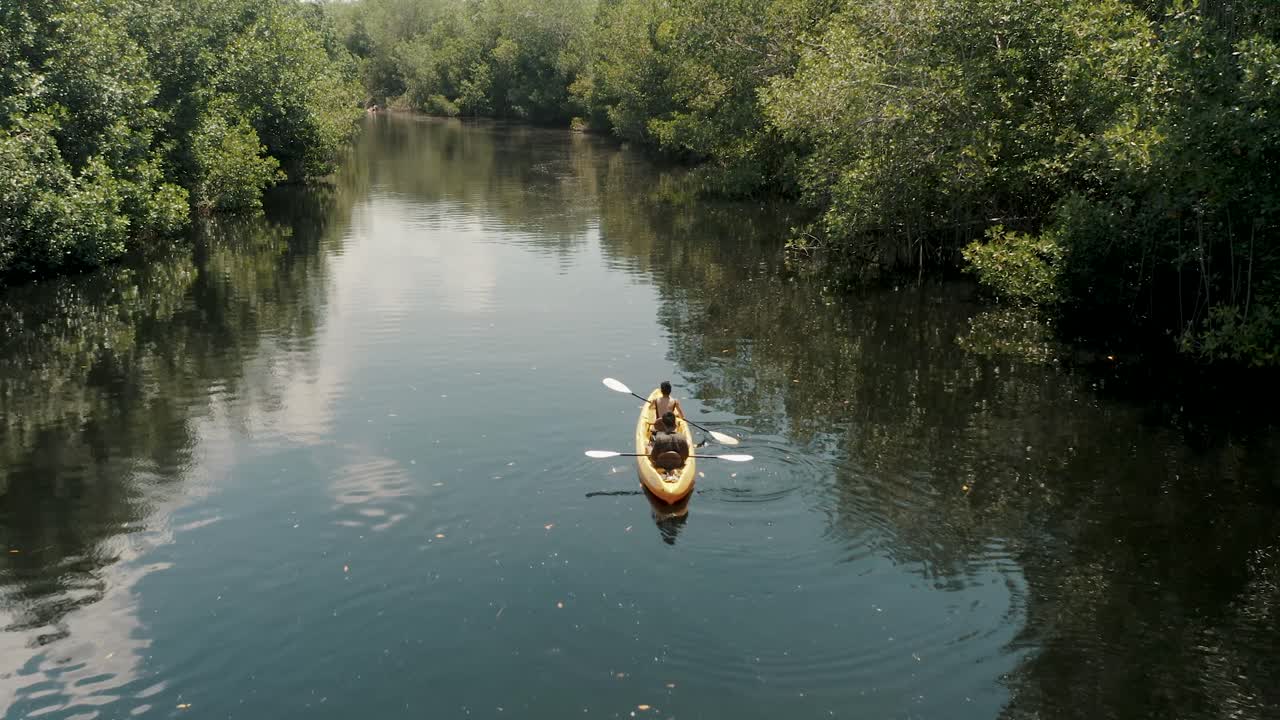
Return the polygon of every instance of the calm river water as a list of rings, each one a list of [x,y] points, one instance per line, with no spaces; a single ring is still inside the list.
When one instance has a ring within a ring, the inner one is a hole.
[[[782,208],[684,202],[679,182],[635,153],[589,137],[511,126],[373,117],[332,186],[274,196],[264,217],[203,223],[193,243],[152,263],[0,293],[0,714],[8,718],[943,718],[1280,718],[1280,432],[1267,420],[1202,421],[1154,392],[1129,392],[1105,366],[1057,348],[1038,324],[980,303],[967,286],[936,283],[838,296],[779,251],[793,218]],[[609,375],[643,393],[669,377],[690,416],[740,437],[751,464],[699,462],[702,476],[685,514],[654,513],[629,459],[587,460],[584,449],[628,450],[638,402],[600,384]]]

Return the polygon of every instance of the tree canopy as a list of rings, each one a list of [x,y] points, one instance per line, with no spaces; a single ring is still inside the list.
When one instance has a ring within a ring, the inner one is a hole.
[[[188,224],[189,212],[257,208],[262,190],[284,178],[298,180],[327,173],[360,114],[354,61],[336,38],[321,7],[284,0],[31,0],[0,5],[0,175],[9,181],[0,185],[0,281],[97,266],[121,256],[130,246],[174,233]]]
[[[870,276],[905,269],[964,267],[1004,301],[1048,307],[1074,327],[1103,337],[1166,336],[1191,356],[1260,365],[1280,365],[1280,248],[1275,241],[1279,193],[1274,169],[1280,144],[1280,5],[1217,0],[558,0],[362,0],[330,6],[371,100],[439,114],[492,116],[587,126],[696,164],[702,190],[733,196],[782,195],[811,206],[815,220],[795,230],[794,247],[822,253],[838,274]]]
[[[0,189],[0,277],[93,266],[119,256],[131,243],[181,228],[189,210],[254,208],[262,189],[282,179],[324,174],[353,126],[361,85],[365,101],[442,115],[505,118],[594,129],[695,165],[702,191],[738,197],[784,196],[810,207],[813,219],[793,229],[792,247],[822,257],[834,272],[847,277],[965,268],[1002,301],[1044,307],[1074,332],[1171,344],[1193,357],[1255,365],[1280,365],[1280,246],[1275,241],[1280,195],[1275,174],[1280,135],[1280,4],[1214,0],[365,0],[305,4],[287,0],[36,0],[0,7],[0,173],[11,180]]]

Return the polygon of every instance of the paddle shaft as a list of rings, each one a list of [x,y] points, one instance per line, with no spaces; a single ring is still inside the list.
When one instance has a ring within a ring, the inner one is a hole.
[[[612,455],[596,459],[607,459],[607,457],[649,457],[649,454],[643,453],[617,453]],[[696,455],[690,454],[688,458],[697,460],[714,459],[727,459],[720,456],[712,455]],[[749,456],[743,456],[731,455],[730,457],[734,458],[736,462],[748,461]],[[739,457],[743,459],[735,459]]]

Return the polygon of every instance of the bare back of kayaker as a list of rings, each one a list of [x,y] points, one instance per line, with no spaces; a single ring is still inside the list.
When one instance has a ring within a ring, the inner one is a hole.
[[[670,381],[663,381],[660,386],[661,395],[654,400],[656,418],[662,418],[666,413],[671,412],[677,416],[683,418],[684,416],[683,410],[678,400],[671,397],[672,387]]]

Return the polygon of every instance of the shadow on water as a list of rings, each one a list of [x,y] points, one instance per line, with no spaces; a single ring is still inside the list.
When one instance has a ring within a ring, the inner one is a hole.
[[[642,491],[650,505],[652,517],[664,542],[669,545],[675,545],[677,539],[688,520],[690,495],[673,504],[669,504],[656,497],[647,488]]]
[[[639,490],[599,491],[588,492],[585,496],[589,498],[596,497],[644,496],[649,503],[652,517],[663,541],[669,545],[674,545],[681,531],[688,520],[689,504],[692,494],[674,504],[668,504],[655,496],[645,488]]]

